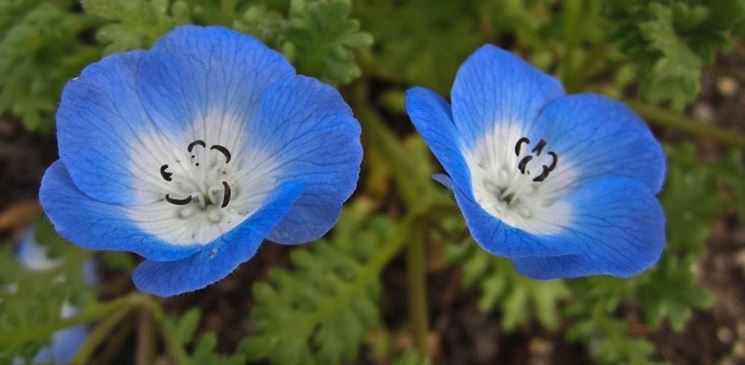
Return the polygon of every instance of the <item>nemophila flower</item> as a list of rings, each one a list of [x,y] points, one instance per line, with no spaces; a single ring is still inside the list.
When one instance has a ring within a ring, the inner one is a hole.
[[[283,244],[300,244],[322,237],[335,224],[343,204],[356,187],[361,160],[360,127],[337,90],[312,78],[299,76],[283,56],[250,37],[221,27],[182,26],[165,35],[149,50],[115,54],[85,68],[79,77],[66,84],[57,114],[57,129],[60,159],[45,172],[40,195],[43,208],[61,236],[86,248],[131,251],[147,258],[134,272],[133,281],[140,290],[164,296],[197,290],[224,277],[253,256],[264,238]]]
[[[664,213],[655,195],[660,191],[665,176],[665,162],[662,148],[643,121],[624,104],[596,94],[565,95],[561,83],[511,53],[487,44],[472,54],[459,69],[451,92],[452,106],[433,92],[422,88],[410,89],[406,96],[406,107],[412,121],[448,174],[448,181],[473,237],[489,253],[510,258],[518,271],[528,276],[542,279],[603,274],[625,277],[639,272],[657,261],[663,248],[665,237]]]
[[[84,324],[55,332],[52,336],[48,345],[42,348],[32,359],[32,364],[69,364],[88,335],[89,330]],[[48,246],[37,241],[35,226],[28,229],[24,234],[16,250],[16,258],[21,267],[30,271],[45,271],[57,269],[62,263],[61,259],[50,258],[48,252]],[[94,263],[89,259],[82,268],[85,281],[90,284],[97,282]],[[60,309],[60,318],[64,319],[73,317],[79,314],[79,309],[72,304],[66,301]],[[23,358],[14,358],[12,364],[24,364]],[[55,281],[61,286],[64,282],[64,278]]]

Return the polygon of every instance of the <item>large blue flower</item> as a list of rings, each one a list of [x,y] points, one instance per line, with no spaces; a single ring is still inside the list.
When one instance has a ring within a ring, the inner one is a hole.
[[[451,187],[473,237],[486,250],[492,254],[511,258],[517,270],[528,276],[543,279],[603,274],[626,277],[642,271],[658,260],[664,245],[665,235],[664,213],[655,195],[660,191],[665,175],[665,162],[662,148],[643,121],[624,104],[599,95],[585,94],[566,96],[559,81],[533,67],[510,52],[488,45],[478,50],[466,60],[459,70],[451,93],[452,107],[434,92],[421,88],[410,89],[406,96],[406,108],[414,124],[449,175]]]
[[[314,240],[325,234],[336,222],[342,206],[355,189],[361,161],[360,126],[337,90],[312,78],[297,75],[283,56],[250,37],[221,27],[182,26],[165,35],[149,50],[113,54],[89,66],[65,87],[56,117],[60,159],[46,171],[39,196],[45,211],[61,236],[86,248],[131,251],[147,258],[135,271],[133,279],[138,289],[164,296],[197,290],[224,277],[253,256],[264,238],[283,244],[298,244]]]

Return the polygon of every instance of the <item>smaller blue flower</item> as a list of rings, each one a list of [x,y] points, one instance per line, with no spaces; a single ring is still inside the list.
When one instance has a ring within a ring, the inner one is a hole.
[[[656,195],[662,187],[665,174],[665,161],[662,148],[643,121],[624,104],[596,94],[565,95],[559,81],[535,68],[513,54],[487,44],[470,56],[459,69],[451,92],[452,106],[434,92],[421,88],[410,89],[406,96],[406,107],[411,120],[450,177],[445,184],[451,187],[473,238],[489,253],[510,258],[518,271],[533,278],[548,279],[603,274],[626,277],[639,273],[657,261],[663,249],[665,238],[665,216]]]
[[[361,162],[360,126],[337,90],[312,78],[298,75],[285,58],[252,37],[220,27],[181,26],[165,35],[149,50],[113,54],[85,68],[79,77],[66,84],[56,116],[60,160],[51,165],[43,178],[40,197],[45,212],[61,236],[85,248],[131,251],[147,259],[134,271],[133,282],[142,291],[168,296],[196,290],[222,279],[254,255],[265,238],[281,244],[300,244],[318,239],[333,227],[344,203],[356,188]]]
[[[84,324],[55,332],[52,336],[49,344],[41,349],[32,359],[32,364],[69,364],[88,335],[89,330]],[[16,259],[23,268],[30,271],[46,271],[58,268],[63,263],[58,259],[51,259],[48,254],[48,246],[36,240],[36,227],[32,226],[24,233],[16,252]],[[94,262],[90,260],[84,264],[83,273],[85,281],[90,284],[97,282]],[[60,318],[65,319],[73,317],[79,314],[77,307],[65,301],[60,309]],[[24,364],[22,358],[17,358],[12,361],[14,365]]]

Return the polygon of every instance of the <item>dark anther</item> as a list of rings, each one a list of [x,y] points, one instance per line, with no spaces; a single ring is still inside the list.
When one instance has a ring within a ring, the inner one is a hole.
[[[518,168],[522,174],[525,174],[525,171],[527,163],[532,159],[532,156],[526,156],[522,159],[521,159],[518,165]]]
[[[221,207],[224,208],[228,205],[230,200],[231,194],[231,190],[227,182],[222,182],[224,189],[223,201]]]
[[[185,205],[190,203],[192,199],[191,195],[184,199],[175,199],[170,197],[169,194],[166,194],[166,197],[165,197],[168,202],[177,205]]]
[[[547,142],[543,139],[541,139],[538,143],[532,150],[532,152],[533,152],[538,156],[540,155],[544,147],[546,146]]]
[[[187,147],[188,152],[191,152],[195,145],[200,145],[204,148],[206,147],[206,143],[204,141],[200,140],[196,140],[194,141],[188,145],[188,149]]]
[[[216,150],[220,152],[224,155],[226,159],[226,163],[230,163],[229,162],[231,158],[231,155],[227,148],[224,147],[220,145],[214,145],[210,147],[210,150]]]
[[[552,155],[552,162],[550,166],[548,167],[549,171],[552,171],[556,166],[558,162],[558,156],[555,152],[551,151],[548,153],[551,157]]]
[[[530,142],[530,140],[526,137],[521,137],[517,142],[515,146],[515,152],[516,156],[519,156],[520,154],[521,148],[523,143],[525,143],[529,144]]]
[[[535,182],[540,182],[546,179],[551,171],[553,171],[556,166],[558,162],[558,156],[555,152],[551,151],[548,154],[552,157],[552,161],[550,165],[549,166],[545,165],[542,166],[543,169],[541,174],[532,180]]]
[[[543,170],[541,174],[532,180],[535,182],[540,182],[544,180],[548,177],[550,170],[547,166],[543,165]]]
[[[167,164],[163,164],[160,169],[160,173],[164,180],[171,182],[172,180],[171,176],[173,175],[172,173],[165,171],[167,170],[169,166]]]

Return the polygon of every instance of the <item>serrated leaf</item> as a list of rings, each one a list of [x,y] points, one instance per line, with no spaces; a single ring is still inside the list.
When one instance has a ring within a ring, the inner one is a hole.
[[[239,350],[251,361],[267,359],[272,363],[285,365],[306,364],[332,365],[341,364],[355,358],[366,335],[379,325],[379,309],[377,303],[380,293],[378,278],[380,263],[376,257],[376,247],[392,237],[392,223],[384,217],[363,218],[368,214],[352,207],[344,213],[337,226],[340,233],[331,241],[320,241],[305,249],[294,250],[290,256],[293,267],[287,270],[278,268],[271,270],[268,281],[256,283],[252,288],[257,303],[250,315],[256,326],[257,332],[242,343]]]
[[[217,343],[217,335],[213,332],[209,332],[200,337],[191,356],[190,361],[191,364],[228,365],[243,365],[246,361],[244,355],[239,353],[231,355],[222,355],[215,352],[215,347]]]

